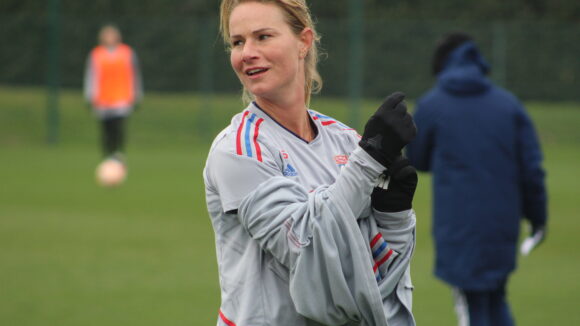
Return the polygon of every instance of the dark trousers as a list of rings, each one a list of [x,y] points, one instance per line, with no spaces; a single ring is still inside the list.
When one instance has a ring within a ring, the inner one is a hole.
[[[102,131],[102,147],[104,156],[108,157],[123,151],[125,143],[125,117],[114,117],[112,118],[108,118],[101,121]]]
[[[460,326],[513,326],[514,322],[506,298],[505,281],[499,288],[489,291],[471,291],[454,288],[455,307],[458,317]]]

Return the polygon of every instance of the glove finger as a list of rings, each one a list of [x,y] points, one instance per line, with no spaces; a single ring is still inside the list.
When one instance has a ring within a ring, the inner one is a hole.
[[[407,112],[407,108],[404,102],[399,102],[395,107],[392,112],[393,112],[393,116],[394,116],[400,119],[404,117],[404,116],[408,114]]]
[[[406,107],[406,102],[404,101],[404,97],[403,100],[402,100],[398,103],[396,107],[401,109],[406,113],[408,112],[407,105]]]
[[[393,109],[400,103],[404,100],[405,96],[405,94],[399,91],[393,93],[386,98],[380,108],[381,109],[389,110]]]
[[[415,134],[417,129],[413,119],[412,116],[407,113],[403,118],[402,121],[402,125],[403,125],[408,129],[413,129]]]
[[[413,180],[414,182],[417,178],[417,173],[415,168],[411,165],[408,165],[398,170],[398,172],[394,175],[391,177],[395,180],[401,180],[413,175]]]
[[[415,137],[417,133],[417,129],[411,116],[407,114],[397,121],[395,129],[399,138],[402,143],[401,145],[404,146],[412,141]]]
[[[404,156],[401,154],[395,158],[388,169],[386,174],[392,177],[393,176],[397,175],[398,172],[405,167],[410,165],[410,161]]]

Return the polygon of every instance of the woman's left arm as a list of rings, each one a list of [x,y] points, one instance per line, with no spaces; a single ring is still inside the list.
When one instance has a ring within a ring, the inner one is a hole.
[[[362,234],[355,217],[345,201],[341,200],[327,188],[319,188],[309,194],[300,184],[283,177],[276,177],[263,184],[242,201],[238,213],[238,217],[253,239],[257,241],[261,247],[288,268],[290,293],[297,312],[306,317],[327,325],[342,325],[352,322],[364,325],[386,325],[386,317],[382,307],[382,298],[373,273],[368,243]]]

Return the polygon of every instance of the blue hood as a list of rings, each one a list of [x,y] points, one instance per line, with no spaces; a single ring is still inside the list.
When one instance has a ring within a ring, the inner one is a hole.
[[[444,89],[452,93],[467,94],[479,93],[486,90],[491,86],[490,82],[485,75],[490,69],[489,65],[482,56],[474,43],[470,41],[464,43],[451,52],[442,70],[437,77],[439,85]]]

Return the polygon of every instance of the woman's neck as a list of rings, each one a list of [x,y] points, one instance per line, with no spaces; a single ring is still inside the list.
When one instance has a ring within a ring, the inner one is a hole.
[[[273,101],[263,98],[256,97],[256,102],[260,107],[264,111],[284,127],[306,141],[311,142],[315,137],[315,132],[312,127],[307,109],[304,103],[304,98],[297,97],[299,99],[292,101]]]

